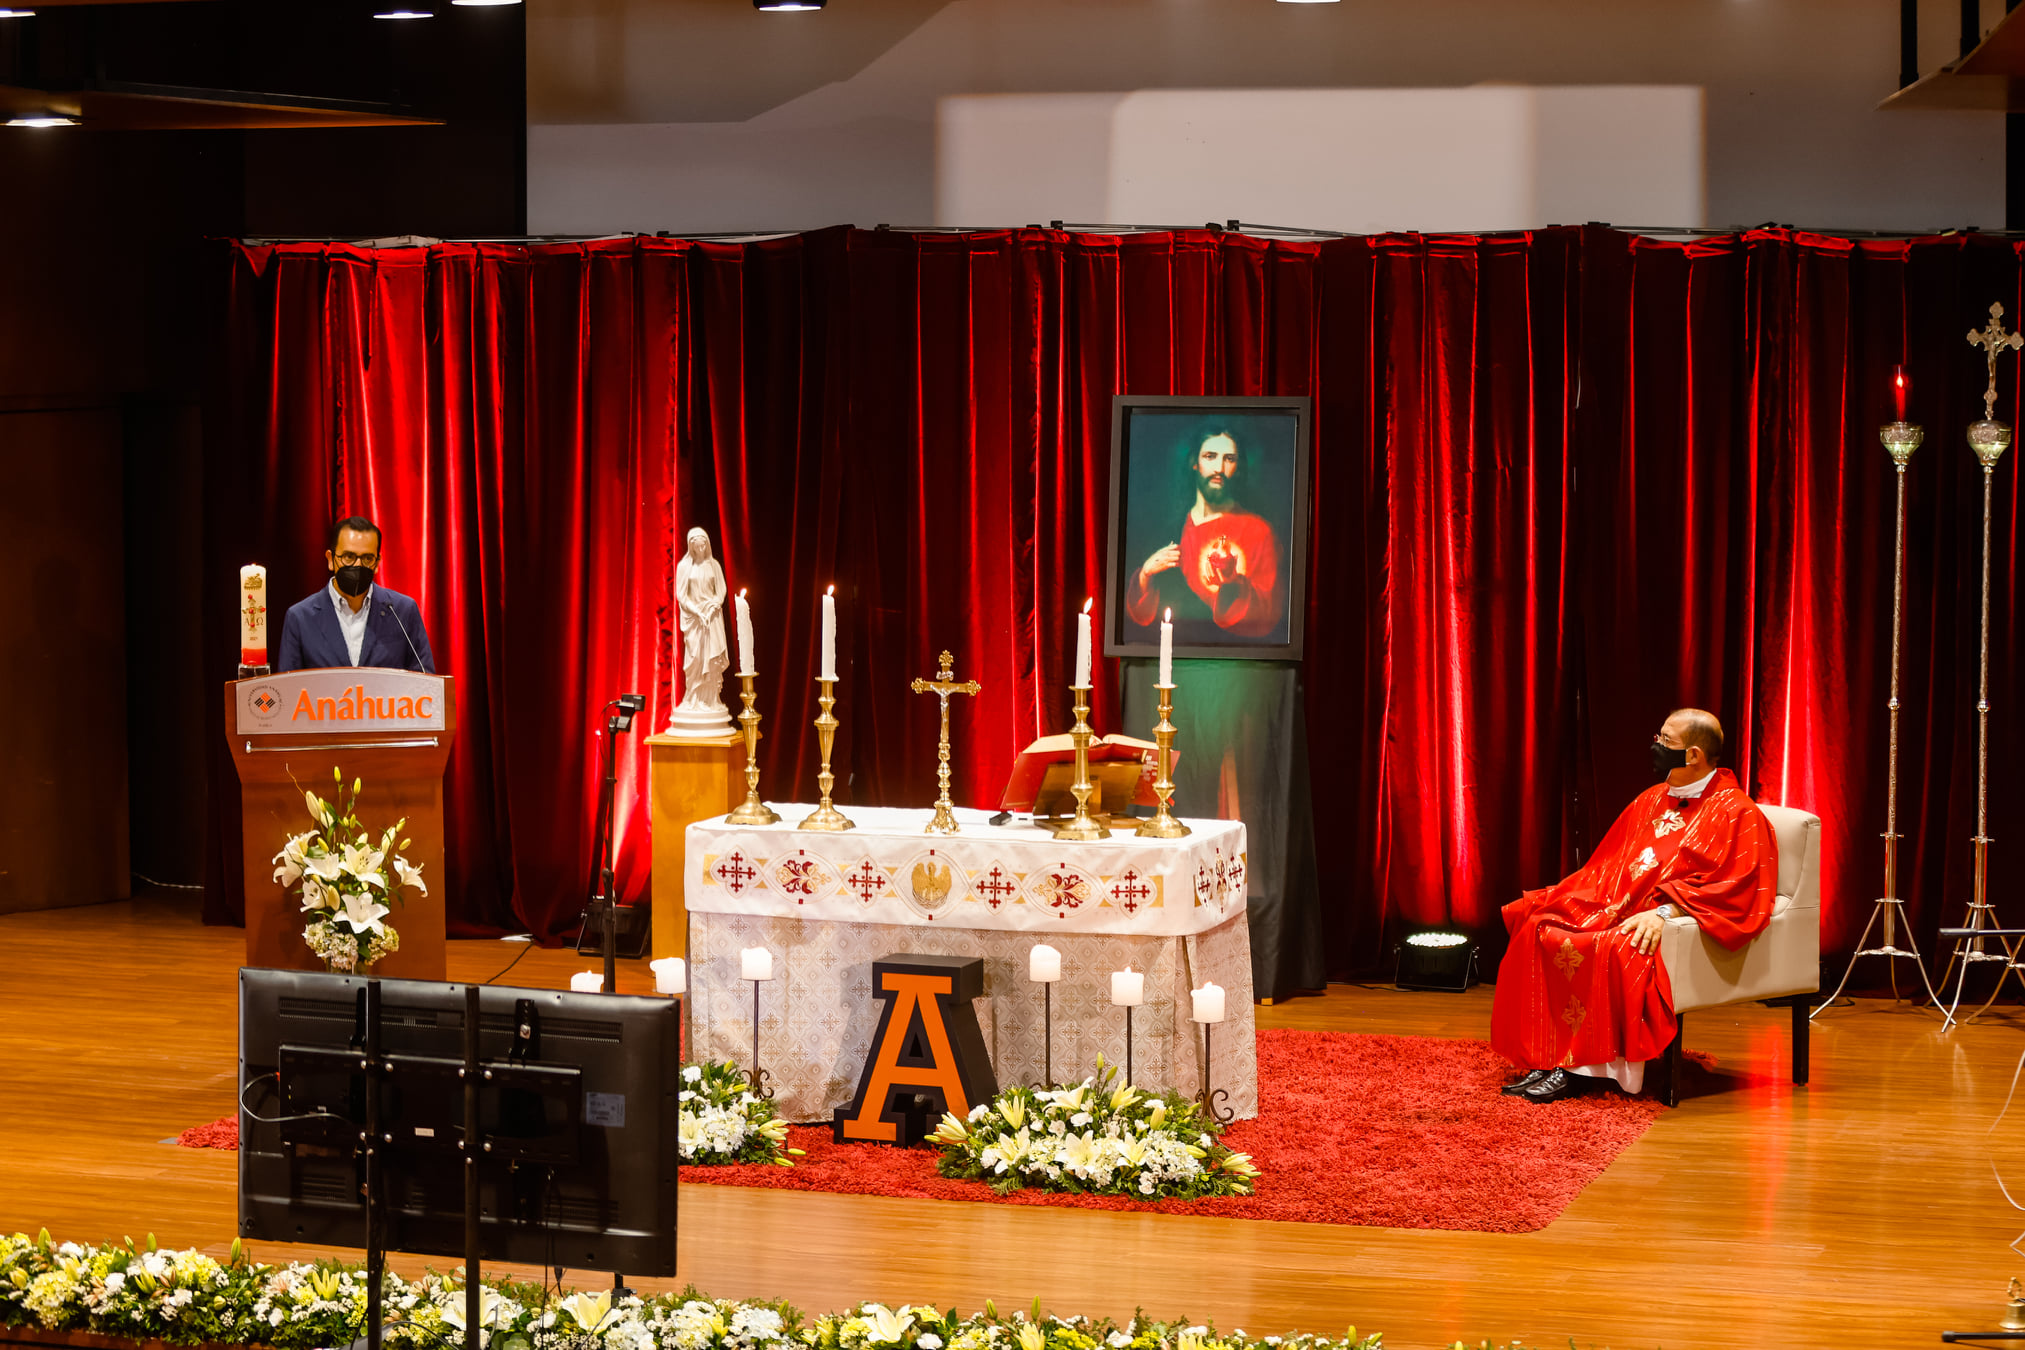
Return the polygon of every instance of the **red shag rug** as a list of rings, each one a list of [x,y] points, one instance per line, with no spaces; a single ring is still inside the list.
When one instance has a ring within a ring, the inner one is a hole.
[[[792,1168],[758,1164],[682,1169],[683,1181],[701,1184],[1387,1227],[1503,1232],[1530,1232],[1546,1226],[1665,1110],[1654,1098],[1627,1098],[1613,1090],[1542,1106],[1499,1094],[1513,1070],[1485,1041],[1268,1029],[1257,1034],[1261,1115],[1235,1124],[1225,1134],[1230,1147],[1251,1154],[1261,1169],[1256,1195],[1185,1202],[1050,1194],[1028,1190],[999,1198],[985,1184],[940,1177],[932,1150],[834,1144],[828,1126],[793,1126],[788,1145],[807,1151]],[[237,1148],[235,1117],[185,1132],[177,1142],[194,1147]]]

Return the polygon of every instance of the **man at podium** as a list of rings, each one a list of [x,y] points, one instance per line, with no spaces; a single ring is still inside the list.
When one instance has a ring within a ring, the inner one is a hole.
[[[290,607],[285,617],[275,669],[278,674],[307,669],[352,666],[396,668],[435,674],[430,644],[415,600],[373,582],[380,560],[382,532],[371,520],[351,515],[333,524],[325,557],[332,578],[325,587]]]

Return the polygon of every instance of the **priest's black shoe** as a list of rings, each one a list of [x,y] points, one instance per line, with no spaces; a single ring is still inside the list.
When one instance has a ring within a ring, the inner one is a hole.
[[[1537,1103],[1547,1103],[1579,1095],[1586,1089],[1587,1080],[1584,1076],[1571,1073],[1564,1069],[1556,1068],[1517,1094],[1526,1100]]]
[[[1500,1090],[1504,1095],[1520,1095],[1528,1088],[1554,1071],[1547,1069],[1535,1069],[1529,1071],[1521,1077],[1503,1086]]]

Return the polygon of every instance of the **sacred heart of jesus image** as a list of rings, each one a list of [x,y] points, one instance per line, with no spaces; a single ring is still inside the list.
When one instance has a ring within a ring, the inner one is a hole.
[[[1244,571],[1244,551],[1227,536],[1219,536],[1210,542],[1201,559],[1201,577],[1205,586],[1213,592],[1234,579]]]

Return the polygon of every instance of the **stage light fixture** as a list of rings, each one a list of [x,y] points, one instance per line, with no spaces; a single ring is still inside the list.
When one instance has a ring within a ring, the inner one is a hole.
[[[405,8],[399,8],[376,13],[374,17],[378,19],[399,20],[424,19],[436,17],[433,10]]]
[[[80,124],[81,118],[60,114],[26,114],[10,117],[4,125],[12,127],[42,128],[75,126]]]
[[[1395,988],[1457,992],[1464,992],[1478,980],[1477,960],[1479,949],[1466,935],[1452,932],[1424,932],[1408,935],[1397,950]]]
[[[0,19],[25,18],[34,16],[36,11],[28,9],[0,9]]]
[[[825,8],[826,0],[753,0],[754,9],[763,12],[793,12],[816,11]]]

